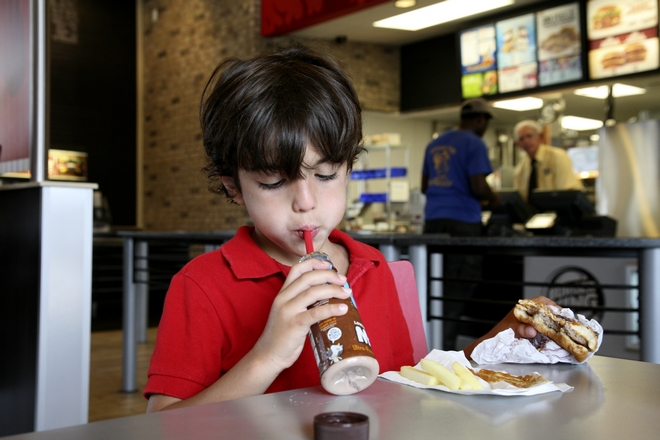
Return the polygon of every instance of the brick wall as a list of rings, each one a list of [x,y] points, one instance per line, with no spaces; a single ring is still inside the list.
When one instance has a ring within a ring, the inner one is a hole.
[[[229,204],[223,197],[209,192],[201,168],[205,165],[198,118],[198,105],[205,82],[217,63],[229,56],[249,57],[272,45],[286,45],[291,41],[287,38],[265,39],[260,36],[260,0],[231,1],[226,0],[144,0],[142,13],[143,113],[142,180],[143,190],[143,227],[147,230],[191,230],[234,229],[250,221],[244,208]],[[399,48],[349,42],[342,43],[315,41],[314,44],[330,51],[344,63],[354,82],[364,109],[396,112],[399,108]]]

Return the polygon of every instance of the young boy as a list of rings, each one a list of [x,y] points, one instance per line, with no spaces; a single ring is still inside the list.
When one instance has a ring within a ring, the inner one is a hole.
[[[173,278],[166,300],[144,393],[149,399],[148,412],[318,385],[319,373],[307,334],[312,323],[346,313],[346,305],[330,304],[308,310],[308,306],[326,297],[347,298],[352,292],[382,373],[412,364],[412,348],[391,272],[381,253],[335,229],[343,217],[346,204],[346,188],[351,169],[361,151],[362,129],[360,104],[349,79],[335,61],[300,45],[245,60],[227,59],[216,68],[202,96],[201,117],[203,140],[210,164],[206,167],[211,189],[246,207],[254,227],[241,227],[233,238],[216,251],[203,254],[189,263]],[[314,249],[328,254],[339,273],[330,270],[328,264],[314,258],[298,263],[306,252],[303,231],[312,231]],[[352,289],[342,288],[347,280]],[[508,320],[503,327],[518,323]]]
[[[335,61],[303,47],[294,47],[247,60],[227,59],[216,68],[204,93],[201,116],[204,144],[210,163],[207,167],[211,188],[246,208],[255,227],[241,227],[234,238],[217,250],[196,258],[173,278],[165,304],[144,394],[149,397],[149,411],[192,405],[320,384],[319,373],[307,335],[311,325],[323,319],[344,314],[347,306],[335,304],[306,309],[318,300],[329,297],[348,298],[352,291],[341,286],[348,280],[382,372],[412,364],[412,349],[392,276],[382,254],[335,229],[343,218],[350,170],[362,150],[361,108],[351,82]],[[315,259],[297,263],[306,252],[303,231],[311,231],[315,250],[328,254],[339,273],[330,270],[328,264]]]

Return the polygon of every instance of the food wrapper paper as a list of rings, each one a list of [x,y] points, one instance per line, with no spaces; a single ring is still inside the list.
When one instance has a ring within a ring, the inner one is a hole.
[[[481,342],[473,351],[471,357],[473,361],[480,365],[489,364],[514,363],[540,363],[544,364],[565,363],[580,364],[572,355],[546,336],[539,334],[535,340],[536,346],[530,339],[516,338],[512,329],[508,329],[499,333],[494,337]],[[598,347],[602,346],[603,334],[603,328],[595,319],[587,320],[582,314],[576,314],[569,308],[558,309],[550,306],[562,316],[568,319],[575,319],[593,329],[598,336]],[[589,354],[585,362],[593,356],[595,352]]]
[[[471,395],[475,394],[484,395],[515,396],[529,396],[547,393],[556,391],[565,392],[574,388],[564,383],[554,383],[550,381],[546,382],[527,388],[518,388],[504,382],[500,382],[492,385],[485,381],[477,377],[477,378],[484,386],[484,390],[451,390],[444,385],[428,386],[422,384],[408,379],[400,375],[398,371],[391,371],[381,374],[379,377],[413,387],[424,389],[432,389],[457,394]],[[478,371],[480,368],[474,368],[467,359],[462,351],[443,351],[434,349],[424,357],[428,359],[438,362],[451,370],[453,362],[457,362],[466,367]],[[414,368],[422,370],[420,361]]]

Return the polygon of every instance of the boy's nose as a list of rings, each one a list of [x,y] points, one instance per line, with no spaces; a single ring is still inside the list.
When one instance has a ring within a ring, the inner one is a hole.
[[[306,179],[298,179],[293,186],[292,184],[293,198],[293,210],[299,212],[303,212],[311,210],[316,207],[316,196],[314,188],[314,184]]]

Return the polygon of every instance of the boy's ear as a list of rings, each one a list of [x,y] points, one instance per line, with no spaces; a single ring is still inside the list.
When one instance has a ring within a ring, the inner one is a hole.
[[[244,200],[242,195],[238,189],[235,183],[233,178],[226,176],[221,176],[221,181],[223,185],[226,189],[233,202],[237,203],[239,205],[245,205]]]

